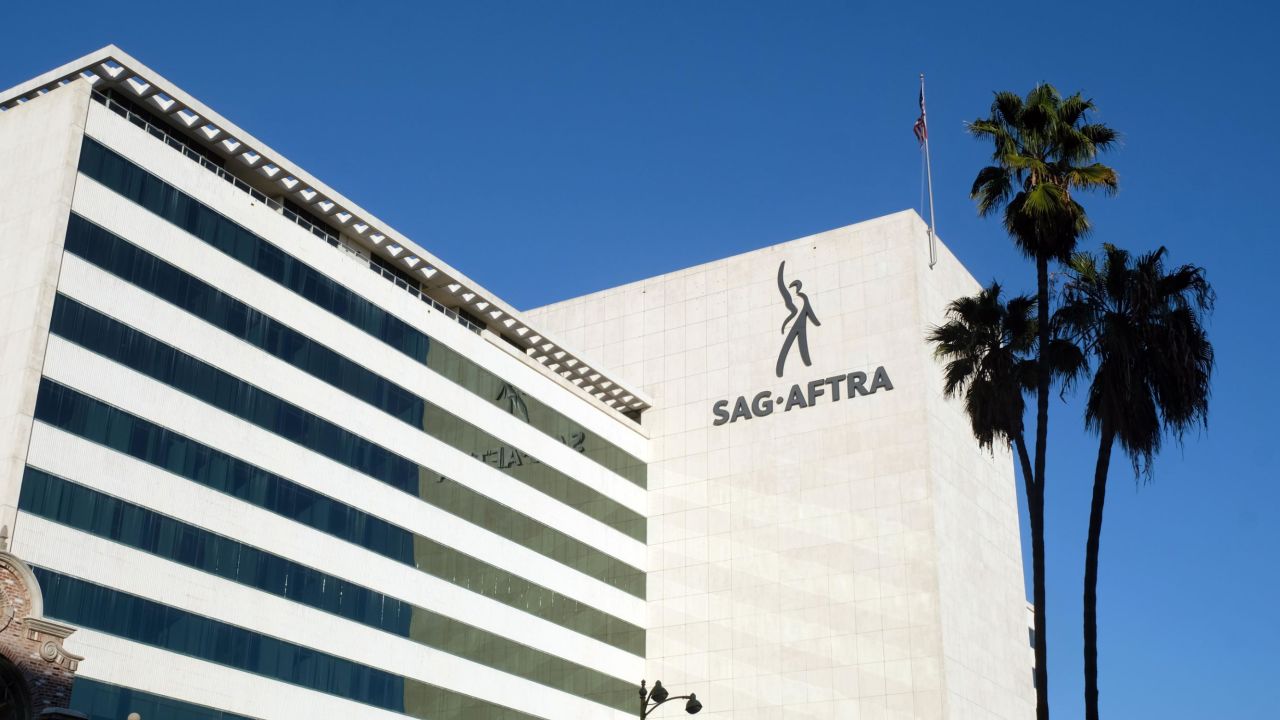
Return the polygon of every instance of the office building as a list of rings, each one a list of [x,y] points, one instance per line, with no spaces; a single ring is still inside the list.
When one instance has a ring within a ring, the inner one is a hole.
[[[707,718],[1028,718],[1032,707],[1015,490],[1010,457],[977,448],[959,404],[940,397],[940,372],[923,337],[949,300],[977,286],[943,246],[931,268],[925,226],[905,212],[523,313],[113,45],[0,94],[0,334],[0,520],[42,589],[44,617],[77,629],[64,646],[79,657],[70,708],[97,718],[378,718],[586,720],[635,717],[641,677],[699,695]]]

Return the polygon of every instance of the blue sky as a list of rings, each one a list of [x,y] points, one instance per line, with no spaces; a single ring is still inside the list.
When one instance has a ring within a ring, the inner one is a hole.
[[[530,307],[920,205],[920,157],[912,136],[918,73],[927,72],[939,232],[977,277],[1029,291],[1034,276],[993,221],[978,220],[966,192],[987,151],[964,133],[963,122],[985,113],[993,89],[1025,91],[1040,80],[1094,97],[1124,143],[1108,160],[1121,172],[1122,193],[1086,202],[1098,230],[1086,247],[1109,241],[1140,251],[1167,244],[1173,261],[1204,264],[1220,298],[1210,331],[1219,356],[1209,428],[1159,456],[1153,482],[1139,486],[1122,458],[1113,466],[1101,560],[1102,709],[1108,717],[1275,718],[1280,639],[1280,534],[1273,516],[1280,503],[1273,411],[1278,397],[1274,377],[1277,250],[1271,172],[1280,162],[1274,127],[1277,11],[1272,3],[969,4],[784,2],[358,3],[92,4],[18,1],[6,8],[6,41],[0,45],[0,85],[8,86],[113,41],[519,307]],[[1048,492],[1051,699],[1058,718],[1081,715],[1080,577],[1095,440],[1082,432],[1078,402],[1054,407]]]

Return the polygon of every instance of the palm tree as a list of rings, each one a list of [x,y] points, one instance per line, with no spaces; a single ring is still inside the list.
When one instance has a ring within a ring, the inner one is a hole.
[[[1135,473],[1150,473],[1151,464],[1167,432],[1179,439],[1195,425],[1206,426],[1214,354],[1203,324],[1204,316],[1212,310],[1214,295],[1202,268],[1186,264],[1167,273],[1164,265],[1165,247],[1140,257],[1132,265],[1129,252],[1106,244],[1100,261],[1086,252],[1072,258],[1059,319],[1075,334],[1096,364],[1088,395],[1085,418],[1087,426],[1100,437],[1087,539],[1084,590],[1084,650],[1086,719],[1098,720],[1097,647],[1097,572],[1107,477],[1113,445],[1118,439],[1123,452],[1131,459]]]
[[[1035,299],[1028,296],[1017,296],[1003,302],[1001,285],[994,282],[976,295],[963,297],[951,302],[946,312],[947,322],[933,328],[927,338],[935,347],[935,357],[946,362],[944,392],[949,397],[963,396],[972,431],[981,446],[990,450],[997,440],[1015,447],[1025,483],[1029,485],[1033,476],[1024,436],[1025,392],[1034,387],[1035,365],[1032,355],[1036,340]]]
[[[1064,99],[1052,85],[1042,84],[1032,89],[1024,99],[1011,92],[997,92],[988,118],[974,120],[968,127],[971,135],[993,143],[992,164],[979,171],[970,193],[977,200],[979,215],[986,216],[1003,209],[1003,224],[1019,249],[1036,263],[1038,349],[1047,350],[1050,346],[1049,262],[1067,262],[1078,240],[1090,229],[1087,214],[1075,198],[1075,192],[1100,189],[1111,194],[1117,187],[1117,177],[1113,169],[1096,161],[1098,153],[1111,147],[1118,139],[1115,131],[1103,124],[1090,122],[1087,115],[1096,107],[1078,93]],[[1037,416],[1033,479],[1028,488],[1028,507],[1032,539],[1037,703],[1037,720],[1049,720],[1043,519],[1046,449],[1051,369],[1048,363],[1040,362],[1036,376]]]

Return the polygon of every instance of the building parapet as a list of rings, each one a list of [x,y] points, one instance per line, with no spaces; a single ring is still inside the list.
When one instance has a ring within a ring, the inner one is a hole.
[[[93,99],[169,146],[333,246],[352,255],[380,259],[368,262],[370,269],[474,332],[487,329],[505,340],[546,371],[571,384],[607,408],[634,419],[653,404],[641,391],[626,386],[600,366],[529,325],[518,311],[293,164],[115,46],[110,45],[0,94],[0,112],[9,110],[73,82],[84,80],[93,87]],[[171,124],[173,130],[159,126],[106,94],[109,89]],[[315,223],[287,205],[292,204],[323,223]],[[210,153],[227,163],[223,166],[209,160]]]

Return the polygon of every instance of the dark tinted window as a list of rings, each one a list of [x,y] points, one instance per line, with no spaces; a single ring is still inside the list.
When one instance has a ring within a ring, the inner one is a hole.
[[[62,294],[56,297],[50,328],[53,333],[343,465],[445,509],[458,509],[461,517],[568,566],[640,597],[645,597],[643,572],[581,541],[571,537],[365,439],[109,317]]]
[[[541,431],[584,453],[587,457],[642,487],[647,485],[645,464],[485,369],[448,346],[433,339],[259,237],[125,159],[88,136],[83,143],[79,169],[83,173],[290,290],[491,403],[508,410]],[[519,402],[514,402],[509,388],[514,389]]]
[[[645,653],[645,630],[438,542],[412,532],[160,426],[49,380],[41,381],[35,412],[36,420],[143,461],[171,473],[410,566],[428,574],[637,655]],[[447,493],[431,497],[442,509],[461,516],[482,509],[463,495]]]

